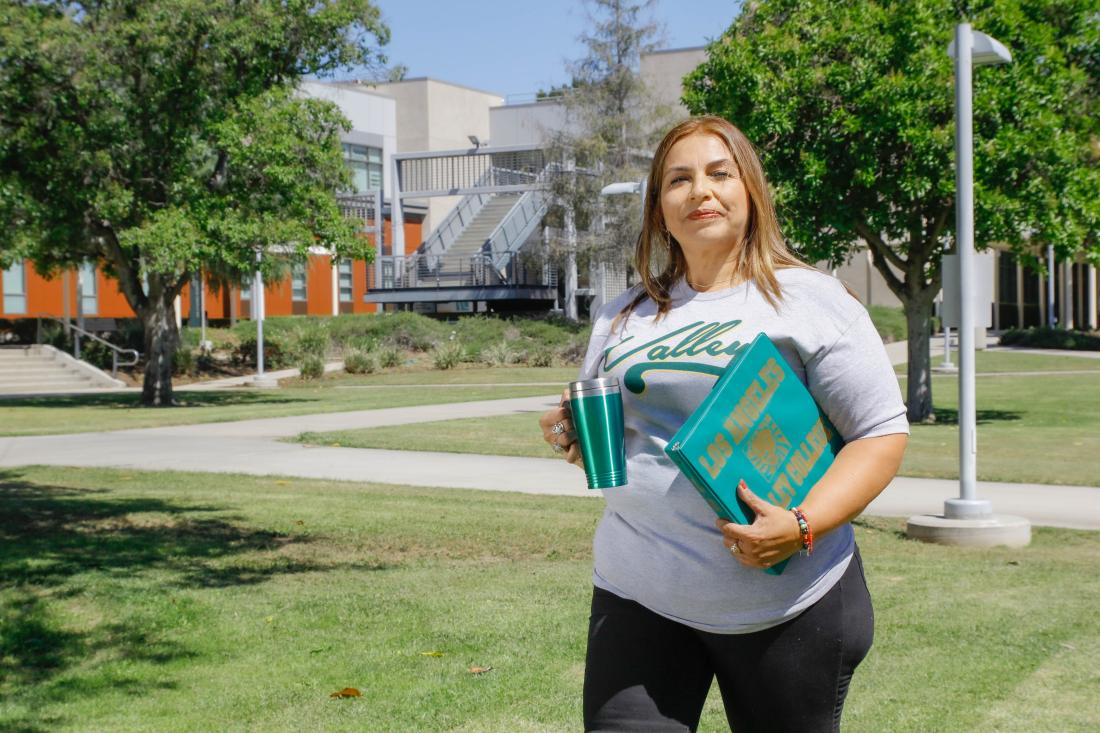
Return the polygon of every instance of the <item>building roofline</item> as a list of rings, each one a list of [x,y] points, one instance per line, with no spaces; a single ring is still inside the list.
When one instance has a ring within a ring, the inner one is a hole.
[[[690,51],[699,51],[704,50],[708,47],[705,45],[666,49],[660,49],[642,53],[642,56],[676,53]]]
[[[340,89],[382,98],[393,101],[393,98],[386,95],[365,85],[358,84],[353,81],[335,81],[312,79],[303,79],[302,83],[311,83],[323,86],[337,87]]]
[[[378,89],[386,86],[400,84],[408,82],[432,82],[492,96],[504,98],[505,95],[499,93],[462,84],[448,81],[429,76],[422,76],[418,77],[410,77],[395,81],[383,81],[351,80],[346,83],[372,87]]]

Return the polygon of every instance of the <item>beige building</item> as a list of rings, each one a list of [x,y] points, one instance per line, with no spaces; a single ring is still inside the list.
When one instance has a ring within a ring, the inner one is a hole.
[[[640,61],[640,74],[654,98],[661,104],[669,105],[678,116],[688,116],[688,110],[680,102],[683,78],[706,60],[705,47],[663,50],[642,54]]]

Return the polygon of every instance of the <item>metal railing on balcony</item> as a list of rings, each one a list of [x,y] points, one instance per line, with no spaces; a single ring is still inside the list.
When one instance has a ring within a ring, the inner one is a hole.
[[[399,154],[395,159],[403,197],[491,192],[495,189],[522,186],[533,180],[546,166],[545,151],[535,148],[524,147],[517,149],[486,149],[420,154]]]
[[[373,270],[368,270],[367,290],[424,289],[486,287],[557,287],[557,275],[554,269],[538,263],[527,262],[516,252],[495,255],[481,254],[470,256],[437,256],[420,254],[392,257],[380,257],[380,281]]]

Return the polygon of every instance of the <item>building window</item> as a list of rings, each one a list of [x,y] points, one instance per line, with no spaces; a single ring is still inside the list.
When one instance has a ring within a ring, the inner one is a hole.
[[[26,313],[26,289],[25,266],[22,260],[14,263],[8,268],[3,270],[2,282],[3,294],[3,304],[4,312],[9,314]]]
[[[251,275],[242,282],[240,289],[240,296],[241,300],[252,300],[252,290],[254,275]]]
[[[305,264],[301,263],[295,263],[292,267],[292,301],[307,301],[307,273]]]
[[[339,302],[349,303],[353,301],[353,264],[351,259],[341,259],[338,264]]]
[[[95,264],[91,262],[86,262],[81,265],[78,275],[81,286],[81,313],[84,315],[96,315],[98,311],[97,284],[97,276]]]
[[[359,193],[374,189],[381,189],[383,184],[383,174],[382,149],[359,145],[344,143],[343,148],[345,161],[352,175],[352,192]]]

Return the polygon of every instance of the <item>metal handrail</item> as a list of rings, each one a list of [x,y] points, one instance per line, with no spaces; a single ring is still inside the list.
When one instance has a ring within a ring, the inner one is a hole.
[[[543,267],[533,268],[523,263],[515,251],[494,256],[481,253],[470,256],[427,256],[420,254],[401,256],[385,256],[381,258],[385,281],[379,288],[371,280],[372,273],[368,271],[368,290],[386,290],[416,288],[470,287],[510,287],[529,286],[556,287],[556,273]]]
[[[112,350],[112,377],[117,379],[117,371],[119,366],[135,366],[140,359],[140,352],[133,349],[126,349],[119,347],[100,337],[80,327],[55,316],[41,314],[36,317],[36,344],[42,344],[42,322],[44,318],[61,324],[65,328],[75,331],[94,341],[100,343]],[[75,336],[74,341],[74,358],[80,359],[80,348],[79,344],[80,336]],[[132,360],[119,363],[119,356],[132,353]]]

